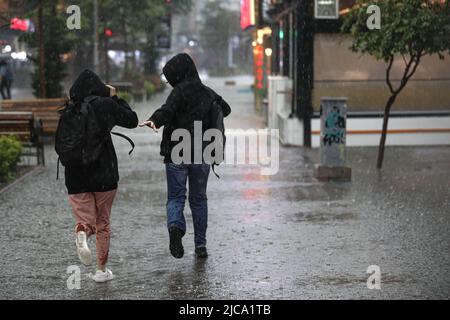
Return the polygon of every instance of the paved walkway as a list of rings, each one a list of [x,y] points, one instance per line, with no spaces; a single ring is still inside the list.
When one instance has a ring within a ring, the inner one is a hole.
[[[448,233],[450,229],[450,148],[391,148],[387,150],[385,168],[380,174],[374,169],[376,148],[352,148],[349,152],[349,161],[354,171],[354,182],[346,184],[317,182],[313,177],[313,165],[318,159],[318,151],[295,148],[280,148],[280,172],[274,176],[261,176],[258,166],[220,167],[221,181],[211,175],[209,187],[210,224],[208,234],[210,257],[206,262],[197,262],[194,256],[192,221],[187,206],[188,232],[184,240],[186,253],[182,260],[175,260],[169,255],[165,216],[165,172],[158,152],[161,133],[155,135],[145,128],[132,131],[120,130],[132,136],[137,145],[135,153],[129,158],[127,142],[117,139],[115,143],[118,151],[121,177],[120,188],[113,212],[112,226],[113,230],[110,266],[118,278],[112,282],[100,285],[91,282],[86,275],[94,269],[82,267],[81,290],[69,290],[66,285],[68,266],[79,264],[75,250],[72,215],[68,203],[63,179],[56,182],[56,158],[51,145],[47,146],[48,165],[42,173],[28,179],[0,196],[0,299],[47,299],[273,299],[450,298],[450,239]],[[212,79],[213,85],[230,103],[234,112],[226,125],[230,128],[264,127],[261,119],[254,115],[251,94],[247,86],[225,87],[222,80]],[[381,290],[369,290],[366,285],[368,265],[378,265],[382,271]],[[163,102],[165,96],[158,96],[146,105],[136,105],[141,121]]]

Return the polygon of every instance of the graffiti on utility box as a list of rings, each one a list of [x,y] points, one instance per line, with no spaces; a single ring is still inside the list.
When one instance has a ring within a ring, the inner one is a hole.
[[[347,98],[321,98],[321,164],[327,166],[341,166],[345,165],[346,125]]]
[[[341,115],[340,110],[337,105],[332,107],[332,108],[326,117],[325,122],[325,131],[323,137],[323,145],[327,145],[331,146],[333,144],[345,144],[345,118]]]

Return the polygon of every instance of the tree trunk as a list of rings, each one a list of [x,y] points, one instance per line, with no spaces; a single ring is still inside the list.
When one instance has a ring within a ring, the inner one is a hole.
[[[385,107],[382,132],[380,142],[378,154],[377,169],[381,169],[383,164],[384,157],[385,145],[387,134],[389,117],[391,109],[397,97],[398,93],[396,93],[391,95]]]
[[[125,21],[123,24],[123,35],[124,45],[125,63],[125,72],[128,72],[129,66],[129,59],[128,55],[129,51],[128,44],[128,35]]]
[[[132,47],[131,45],[132,55],[132,70],[135,71],[137,66],[136,48],[136,38],[134,33],[131,34]]]
[[[46,96],[45,69],[45,53],[43,29],[43,0],[40,0],[39,4],[38,15],[38,31],[39,53],[39,98],[45,98]]]
[[[105,80],[108,84],[110,81],[110,68],[108,50],[109,52],[109,40],[108,36],[104,36],[104,57],[105,75]]]
[[[146,40],[147,40],[145,45],[144,46],[145,53],[144,74],[148,75],[156,72],[155,64],[156,58],[156,54],[154,49],[155,39],[154,35],[152,31],[147,31],[146,36],[147,36]]]
[[[94,70],[98,75],[99,73],[99,45],[98,18],[99,20],[98,13],[98,0],[94,0],[94,4],[93,23],[93,53],[93,66]]]

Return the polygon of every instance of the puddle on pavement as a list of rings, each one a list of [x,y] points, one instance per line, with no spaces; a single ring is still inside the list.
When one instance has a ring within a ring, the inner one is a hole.
[[[318,223],[335,222],[352,220],[356,220],[359,216],[357,214],[352,212],[340,213],[317,212],[311,213],[300,213],[295,213],[295,218],[294,218],[296,222],[305,222]]]
[[[311,281],[303,280],[299,281],[299,284],[303,286],[310,285],[329,285],[333,286],[350,285],[354,284],[357,285],[361,285],[365,286],[367,282],[367,278],[363,277],[347,276],[337,276],[333,277],[331,276],[329,277],[314,277]],[[386,284],[407,283],[408,281],[407,279],[403,279],[398,276],[391,275],[389,276],[382,276],[382,284]]]

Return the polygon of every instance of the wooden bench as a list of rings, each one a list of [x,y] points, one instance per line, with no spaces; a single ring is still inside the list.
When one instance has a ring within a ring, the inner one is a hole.
[[[111,84],[111,85],[116,88],[117,92],[121,91],[126,92],[130,94],[132,94],[133,84],[130,82],[115,82]]]
[[[36,120],[32,112],[0,112],[0,136],[14,136],[18,138],[26,149],[35,149],[35,151],[29,150],[22,153],[22,156],[36,156],[38,165],[40,164],[45,165],[44,145],[40,138],[42,134],[42,121]]]
[[[59,115],[58,111],[64,107],[66,100],[63,98],[56,99],[46,99],[24,100],[4,100],[2,103],[2,111],[13,112],[32,112],[37,120],[41,120],[43,125],[43,133],[48,135],[50,134],[54,134],[56,131],[59,119]]]

